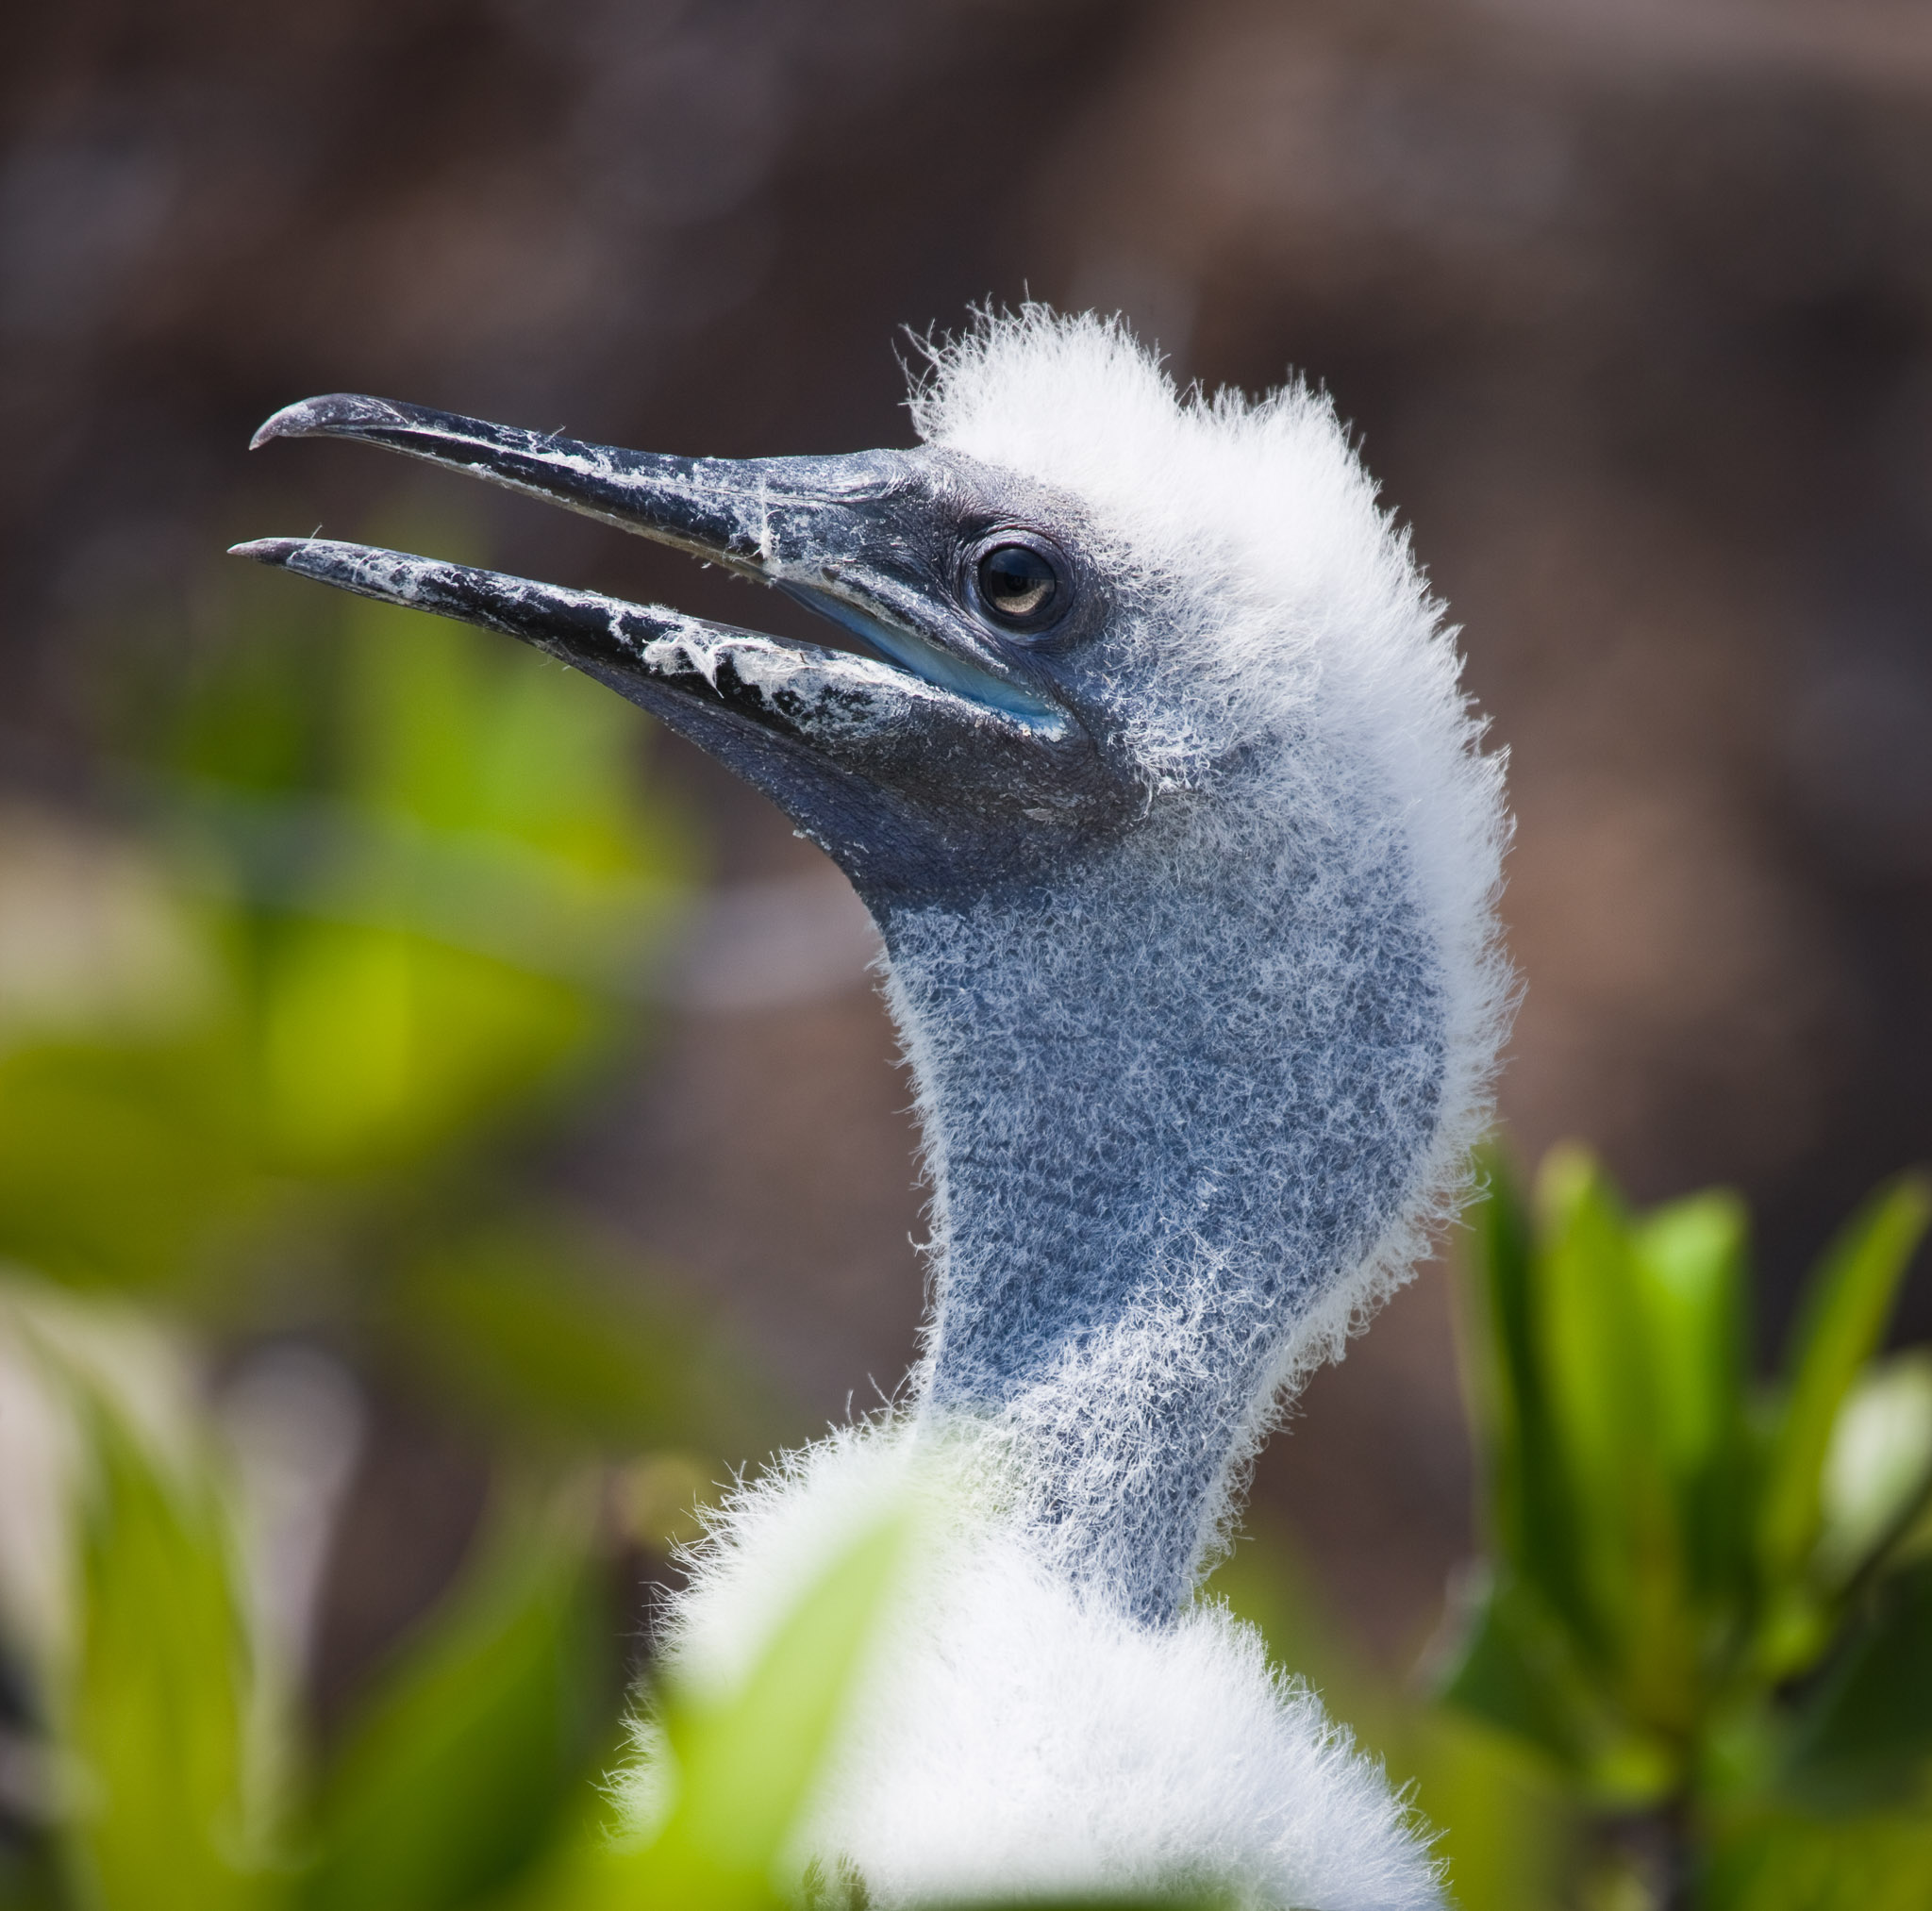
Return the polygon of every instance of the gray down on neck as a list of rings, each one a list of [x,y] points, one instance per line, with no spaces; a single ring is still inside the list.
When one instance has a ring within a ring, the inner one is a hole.
[[[1185,1599],[1225,1511],[1233,1483],[1301,1349],[1298,1334],[1366,1263],[1432,1174],[1448,1038],[1446,989],[1399,831],[1328,775],[1319,811],[1283,796],[1309,781],[1250,770],[1203,801],[1174,803],[1158,821],[1031,889],[954,909],[930,906],[887,916],[892,999],[918,1083],[934,1197],[934,1314],[920,1387],[923,1415],[987,1418],[1018,1435],[1028,1523],[1063,1570],[1144,1619],[1158,1621]]]

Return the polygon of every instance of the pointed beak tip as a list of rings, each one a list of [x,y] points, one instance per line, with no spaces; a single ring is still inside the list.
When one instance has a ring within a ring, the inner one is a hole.
[[[387,402],[358,393],[332,393],[306,399],[284,407],[266,420],[251,438],[249,448],[255,450],[275,440],[316,435],[349,434],[383,425],[394,426],[406,422]]]
[[[291,555],[306,540],[285,539],[267,539],[240,542],[228,548],[226,555],[279,567],[285,565]]]

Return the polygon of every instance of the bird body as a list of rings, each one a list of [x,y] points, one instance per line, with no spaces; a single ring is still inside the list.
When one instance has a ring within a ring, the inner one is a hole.
[[[250,551],[330,582],[505,627],[597,673],[764,787],[847,871],[883,934],[890,1000],[915,1080],[933,1199],[932,1307],[923,1357],[895,1410],[789,1460],[729,1502],[669,1618],[664,1650],[696,1684],[729,1684],[810,1572],[908,1477],[945,1485],[945,1536],[889,1643],[801,1847],[854,1865],[876,1901],[1236,1877],[1257,1903],[1351,1911],[1437,1903],[1433,1868],[1386,1786],[1226,1614],[1191,1597],[1285,1390],[1398,1283],[1458,1191],[1508,1006],[1492,919],[1505,829],[1499,761],[1481,755],[1451,635],[1324,399],[1293,386],[1258,404],[1182,393],[1118,324],[1026,308],[942,349],[913,402],[920,448],[824,460],[654,460],[361,400],[317,400],[271,420],[264,436],[333,430],[470,468],[710,555],[803,599],[866,642],[868,660],[427,560],[303,540]]]
[[[910,1411],[841,1430],[751,1482],[722,1510],[658,1646],[683,1691],[724,1696],[738,1688],[798,1596],[891,1504],[938,1502],[909,1583],[871,1653],[834,1756],[791,1858],[858,1874],[874,1905],[1237,1886],[1243,1904],[1342,1911],[1436,1911],[1441,1901],[1426,1843],[1379,1770],[1328,1720],[1316,1694],[1269,1665],[1261,1637],[1214,1600],[1193,1601],[1155,1626],[1074,1583],[1029,1539],[1000,1478],[1011,1458],[975,1428],[957,1446],[932,1451],[930,1423]],[[634,1823],[652,1824],[665,1804],[655,1726],[646,1719],[624,1792]]]

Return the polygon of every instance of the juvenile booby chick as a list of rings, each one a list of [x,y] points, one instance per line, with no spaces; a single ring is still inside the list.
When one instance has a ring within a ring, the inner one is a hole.
[[[1505,829],[1499,762],[1480,753],[1451,634],[1325,400],[1296,384],[1258,403],[1182,392],[1117,324],[1026,308],[941,350],[912,402],[918,449],[742,461],[632,454],[356,396],[312,400],[277,414],[258,437],[353,436],[534,492],[774,584],[841,624],[863,656],[418,557],[308,539],[240,546],[242,553],[355,591],[507,630],[605,681],[765,789],[845,871],[884,937],[890,999],[915,1077],[933,1196],[932,1316],[904,1408],[782,1464],[726,1510],[671,1622],[665,1649],[696,1682],[728,1682],[812,1570],[925,1454],[963,1487],[951,1553],[892,1643],[800,1851],[853,1866],[877,1902],[1232,1876],[1257,1903],[1329,1911],[1434,1905],[1434,1869],[1398,1803],[1305,1693],[1270,1673],[1255,1636],[1191,1595],[1277,1402],[1400,1280],[1459,1189],[1506,1016],[1492,914]]]

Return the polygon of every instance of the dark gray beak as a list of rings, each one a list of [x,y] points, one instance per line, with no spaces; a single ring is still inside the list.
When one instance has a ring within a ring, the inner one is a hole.
[[[871,452],[825,458],[694,459],[596,446],[366,397],[339,395],[305,401],[271,417],[253,440],[316,435],[351,437],[471,473],[662,541],[784,590],[865,641],[871,656],[791,640],[591,593],[389,551],[315,539],[261,540],[233,547],[241,555],[373,598],[478,623],[523,640],[608,685],[763,789],[842,866],[877,915],[891,905],[1025,882],[1046,856],[1058,860],[1072,838],[1122,813],[1128,800],[1048,679],[992,641],[962,609],[956,582],[959,467],[934,453]]]

